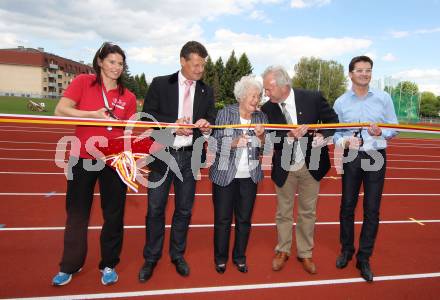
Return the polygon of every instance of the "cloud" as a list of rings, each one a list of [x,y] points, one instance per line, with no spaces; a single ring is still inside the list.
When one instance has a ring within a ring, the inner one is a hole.
[[[391,34],[393,38],[400,38],[407,37],[410,33],[407,31],[391,31],[390,34]]]
[[[272,21],[268,18],[264,12],[265,11],[258,10],[253,10],[249,16],[249,18],[254,20],[263,21],[265,23],[272,23]]]
[[[320,7],[331,3],[331,0],[292,0],[290,6],[293,8],[299,8],[316,7]]]
[[[306,36],[297,36],[277,37],[256,35],[245,33],[237,33],[227,29],[221,29],[216,31],[212,42],[207,45],[211,55],[214,58],[221,56],[224,60],[228,58],[233,48],[238,56],[245,52],[254,65],[266,66],[268,63],[273,64],[281,64],[287,67],[292,65],[303,56],[307,57],[312,56],[328,59],[334,59],[345,54],[350,54],[358,52],[368,48],[372,44],[372,40],[345,37],[339,38],[317,38]]]
[[[373,60],[374,62],[376,59],[377,55],[375,50],[373,50],[371,51],[365,52],[363,55],[367,56]]]
[[[440,69],[410,69],[393,74],[392,77],[404,81],[411,81],[417,83],[420,91],[429,91],[435,93],[436,95],[440,95]]]
[[[390,62],[395,61],[398,59],[391,53],[387,53],[386,55],[382,57],[382,60],[385,61]]]
[[[0,48],[9,48],[13,47],[14,48],[22,44],[22,43],[15,34],[5,33],[0,33]]]
[[[436,28],[425,29],[421,29],[410,31],[391,31],[390,33],[393,38],[401,38],[418,35],[423,35],[427,34],[436,33],[440,32],[440,27],[436,27]]]
[[[143,41],[148,44],[161,45],[170,43],[170,41],[180,43],[191,38],[201,39],[203,31],[199,24],[205,20],[212,20],[227,15],[237,15],[250,12],[253,18],[260,21],[266,21],[267,19],[262,11],[254,9],[265,4],[279,3],[279,0],[242,0],[228,1],[206,0],[202,1],[190,0],[180,3],[172,0],[152,1],[130,0],[109,0],[104,3],[100,0],[78,1],[62,0],[54,2],[53,0],[32,0],[26,1],[2,0],[0,4],[0,32],[8,32],[17,36],[31,36],[37,39],[42,38],[67,43],[83,41],[106,40],[129,43]]]

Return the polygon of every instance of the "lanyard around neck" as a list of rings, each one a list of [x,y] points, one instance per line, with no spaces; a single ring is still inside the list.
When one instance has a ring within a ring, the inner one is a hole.
[[[113,112],[114,108],[114,104],[112,109],[110,109],[109,105],[108,100],[104,91],[104,87],[102,87],[102,93],[104,105],[110,117],[114,119],[118,119],[114,114]],[[119,95],[117,100],[118,101],[119,99]]]
[[[102,86],[102,94],[104,105],[107,110],[110,110],[109,103],[108,105],[108,100],[104,91],[104,89]]]

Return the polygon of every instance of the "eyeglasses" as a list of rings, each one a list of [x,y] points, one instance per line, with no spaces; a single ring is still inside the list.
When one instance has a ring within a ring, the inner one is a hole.
[[[358,74],[363,74],[361,73],[370,74],[372,73],[372,69],[355,69],[351,72]]]

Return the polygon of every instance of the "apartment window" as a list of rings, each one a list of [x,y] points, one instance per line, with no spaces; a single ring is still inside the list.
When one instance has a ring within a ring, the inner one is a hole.
[[[43,87],[43,91],[47,92],[45,91],[47,91],[47,87]]]

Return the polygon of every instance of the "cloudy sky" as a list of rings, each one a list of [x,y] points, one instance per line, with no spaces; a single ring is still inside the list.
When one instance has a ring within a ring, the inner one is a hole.
[[[373,0],[365,1],[343,0],[217,0],[123,0],[0,0],[0,49],[22,45],[26,47],[43,47],[46,51],[75,60],[90,62],[103,41],[111,41],[119,44],[127,52],[129,68],[132,74],[146,73],[147,79],[179,70],[178,57],[181,46],[188,40],[197,40],[204,43],[214,61],[221,56],[225,61],[233,49],[239,55],[245,51],[254,67],[254,73],[261,74],[267,64],[282,64],[291,71],[301,56],[312,56],[336,60],[346,67],[352,56],[368,54],[375,60],[374,75],[377,80],[389,75],[418,83],[421,90],[428,90],[440,95],[440,60],[438,54],[440,50],[440,0]]]

